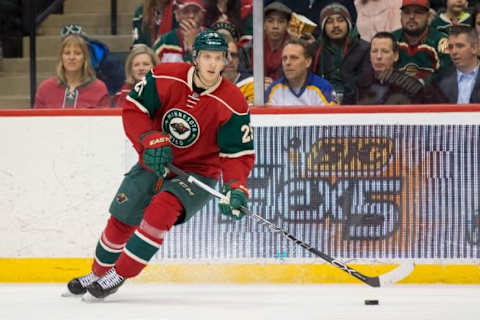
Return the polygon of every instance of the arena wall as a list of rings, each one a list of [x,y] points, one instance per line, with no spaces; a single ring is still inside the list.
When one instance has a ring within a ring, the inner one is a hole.
[[[252,191],[251,209],[319,249],[350,264],[369,275],[381,274],[406,261],[415,261],[415,271],[401,283],[480,283],[480,219],[478,214],[480,179],[480,127],[479,106],[413,106],[401,107],[384,106],[380,107],[308,108],[254,108],[252,118],[255,134],[257,161],[250,183]],[[119,110],[0,110],[1,155],[0,160],[0,235],[0,282],[44,282],[65,281],[88,270],[95,244],[108,216],[108,208],[123,175],[135,161],[136,155],[124,135]],[[188,224],[174,228],[152,263],[138,279],[142,281],[209,282],[282,282],[331,283],[357,282],[354,278],[246,218],[237,223],[221,218],[213,201]],[[371,217],[382,219],[371,223]]]

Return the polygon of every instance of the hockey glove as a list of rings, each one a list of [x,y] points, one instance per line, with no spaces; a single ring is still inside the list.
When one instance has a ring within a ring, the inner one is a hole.
[[[219,201],[220,212],[225,215],[234,219],[239,220],[246,214],[239,209],[242,207],[246,207],[248,198],[248,189],[244,186],[237,182],[233,182],[231,183],[226,183],[222,188],[221,192],[225,195],[227,199],[223,199]]]
[[[140,140],[144,148],[142,156],[143,162],[146,167],[157,174],[160,178],[166,176],[167,172],[165,166],[173,161],[172,150],[170,144],[169,136],[159,131],[149,131],[141,136]]]

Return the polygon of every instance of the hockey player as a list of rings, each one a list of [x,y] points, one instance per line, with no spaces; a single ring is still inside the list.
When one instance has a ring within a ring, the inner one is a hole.
[[[220,203],[221,213],[239,220],[244,214],[237,209],[247,205],[248,193],[246,181],[255,161],[249,110],[244,97],[235,85],[221,77],[220,73],[227,62],[227,44],[223,37],[214,31],[208,30],[197,35],[193,47],[193,65],[186,63],[163,63],[154,67],[130,93],[123,107],[122,116],[125,131],[139,155],[139,161],[126,175],[110,207],[110,217],[97,245],[92,270],[88,275],[73,279],[68,284],[69,292],[75,295],[82,295],[87,291],[96,298],[103,298],[115,292],[125,280],[139,274],[162,244],[165,235],[173,225],[186,222],[209,201],[209,195],[203,190],[168,172],[165,165],[172,163],[210,186],[215,186],[221,172],[224,184],[221,191],[229,198],[229,203]]]

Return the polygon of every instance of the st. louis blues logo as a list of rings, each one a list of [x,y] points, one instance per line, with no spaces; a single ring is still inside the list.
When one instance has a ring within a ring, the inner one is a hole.
[[[200,132],[200,128],[197,120],[192,115],[185,111],[178,109],[170,109],[163,117],[162,122],[163,130],[170,134],[170,140],[172,144],[178,147],[183,148],[188,147],[195,143],[199,136]]]

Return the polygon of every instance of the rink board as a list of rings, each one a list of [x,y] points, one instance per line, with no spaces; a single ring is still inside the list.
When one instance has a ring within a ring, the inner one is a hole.
[[[478,264],[480,256],[480,220],[478,215],[480,122],[477,107],[436,107],[435,113],[423,106],[414,113],[408,108],[362,110],[354,108],[333,108],[319,112],[315,108],[287,109],[278,108],[253,110],[252,123],[255,129],[256,166],[250,178],[251,209],[322,251],[348,262],[370,275],[385,273],[404,260],[417,261],[415,271],[404,281],[408,283],[478,283],[480,279]],[[1,195],[0,208],[5,222],[0,227],[4,240],[0,245],[0,281],[63,281],[89,268],[91,254],[108,214],[108,205],[125,172],[136,158],[124,136],[118,110],[90,111],[42,111],[0,112],[0,135],[15,139],[5,139],[0,147],[6,152],[0,160]],[[217,214],[217,204],[213,201],[187,224],[174,228],[140,280],[191,282],[356,282],[338,269],[322,263],[312,255],[281,237],[247,219],[235,223]]]

